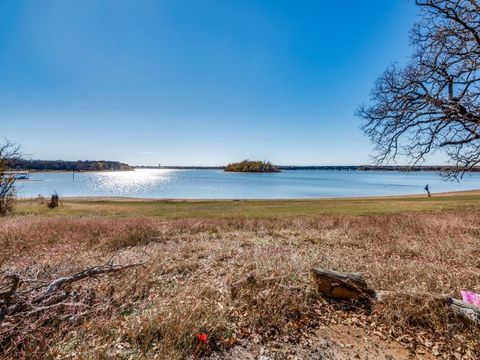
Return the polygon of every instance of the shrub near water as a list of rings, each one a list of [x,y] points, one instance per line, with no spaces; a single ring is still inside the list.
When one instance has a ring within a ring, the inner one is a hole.
[[[2,197],[0,197],[0,216],[6,216],[12,214],[13,212],[16,198],[14,193],[10,193]]]

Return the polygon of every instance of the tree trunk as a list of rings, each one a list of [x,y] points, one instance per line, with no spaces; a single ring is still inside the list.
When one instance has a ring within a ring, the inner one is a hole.
[[[347,299],[353,299],[357,300],[362,299],[369,298],[371,294],[371,290],[369,290],[366,282],[361,273],[346,273],[322,269],[311,269],[310,274],[313,281],[318,291],[327,297]]]

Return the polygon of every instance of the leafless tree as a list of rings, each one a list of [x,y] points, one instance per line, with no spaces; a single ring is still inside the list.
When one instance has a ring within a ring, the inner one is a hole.
[[[20,158],[20,146],[7,141],[0,145],[0,217],[9,214],[13,208],[13,206],[15,199],[15,186],[16,177],[10,171],[14,162]]]
[[[449,171],[455,176],[462,175],[480,163],[480,0],[417,0],[416,4],[421,8],[421,20],[414,25],[411,34],[411,43],[415,50],[408,64],[401,67],[394,65],[389,68],[377,79],[371,94],[371,105],[362,105],[357,113],[364,121],[362,129],[376,146],[376,160],[380,163],[387,163],[404,155],[413,165],[425,160],[427,154],[437,151],[443,151],[447,156],[452,166]]]

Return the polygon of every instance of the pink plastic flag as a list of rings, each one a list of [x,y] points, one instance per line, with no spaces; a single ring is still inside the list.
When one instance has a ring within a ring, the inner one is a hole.
[[[475,293],[467,290],[462,290],[460,291],[462,298],[462,300],[470,304],[475,305],[480,307],[480,294]]]

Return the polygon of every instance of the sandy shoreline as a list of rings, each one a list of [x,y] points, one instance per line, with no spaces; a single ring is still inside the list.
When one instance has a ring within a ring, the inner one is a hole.
[[[293,198],[281,199],[283,198],[271,199],[267,198],[249,199],[240,198],[236,199],[215,199],[209,198],[201,199],[179,198],[152,198],[130,197],[93,196],[68,196],[62,197],[62,200],[81,201],[100,201],[123,202],[127,201],[138,202],[159,202],[163,201],[168,202],[238,202],[251,202],[270,201],[274,202],[305,201],[311,202],[320,201],[325,201],[360,200],[377,200],[411,198],[425,198],[425,194],[412,194],[410,195],[396,195],[388,196],[380,195],[376,196],[354,197],[338,197],[306,198]],[[432,194],[432,198],[445,197],[475,195],[480,195],[480,189],[474,190],[467,190],[451,192],[441,192]],[[20,201],[29,201],[37,199],[37,197],[28,197],[24,198],[19,198]]]

